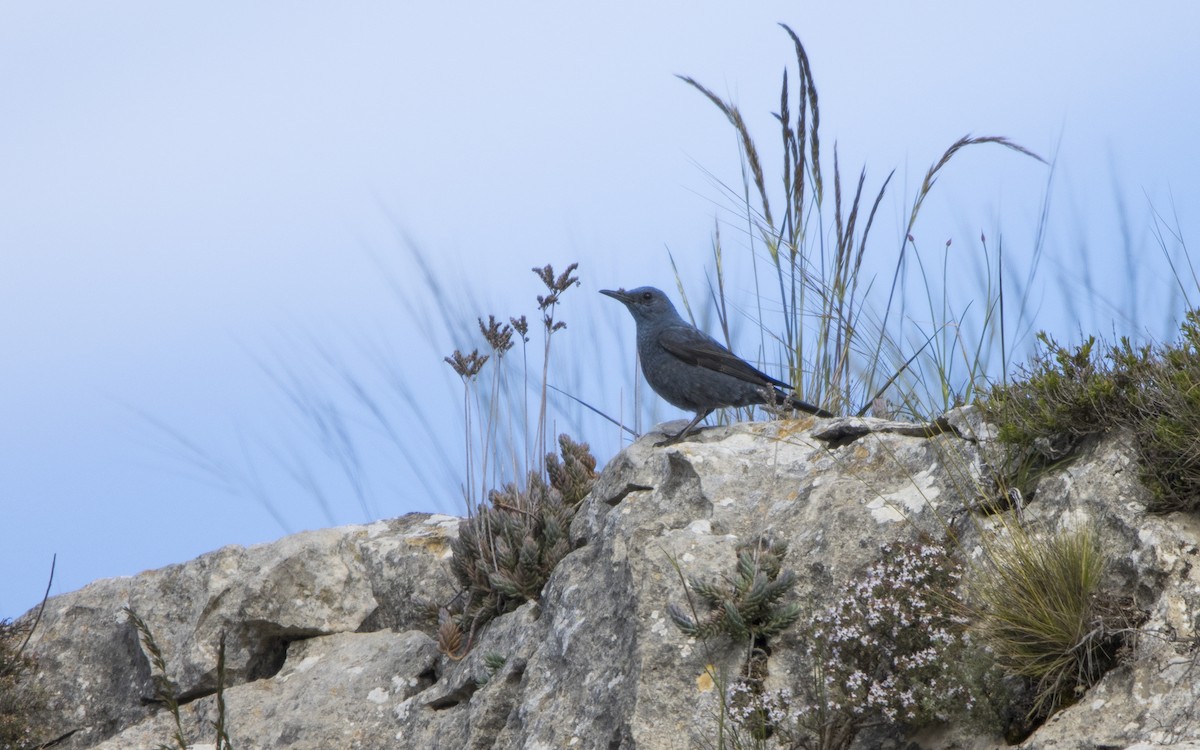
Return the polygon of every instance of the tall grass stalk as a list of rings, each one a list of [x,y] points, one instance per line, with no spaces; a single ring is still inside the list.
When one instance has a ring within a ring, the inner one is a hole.
[[[176,687],[167,675],[165,658],[149,627],[135,611],[125,606],[122,611],[129,617],[138,633],[141,644],[149,654],[152,670],[152,676],[155,688],[155,699],[163,704],[171,716],[175,728],[171,738],[172,744],[161,744],[157,746],[158,750],[188,750],[188,744],[184,735],[178,700],[176,693]]]
[[[578,285],[578,278],[571,275],[578,267],[578,263],[571,263],[565,271],[556,277],[551,266],[547,264],[544,268],[533,270],[547,287],[547,295],[538,295],[537,299],[544,327],[543,336],[544,344],[539,408],[535,444],[537,451],[537,470],[539,474],[544,473],[547,444],[547,405],[551,342],[552,335],[567,326],[564,322],[555,320],[556,308],[561,295],[572,286]]]
[[[910,235],[924,204],[948,164],[965,148],[993,144],[1043,162],[1039,155],[1001,136],[965,136],[955,142],[928,168],[909,209],[886,298],[878,313],[867,303],[873,282],[863,276],[864,260],[879,208],[895,174],[890,171],[873,191],[867,192],[867,169],[861,169],[850,186],[843,185],[843,170],[836,145],[833,149],[832,206],[827,206],[826,177],[822,170],[819,97],[808,56],[798,36],[786,25],[782,26],[794,44],[798,83],[792,87],[785,69],[777,114],[783,151],[781,213],[775,212],[760,152],[739,109],[691,77],[679,76],[721,110],[737,134],[743,170],[741,205],[748,229],[755,288],[760,291],[757,265],[761,246],[778,296],[774,304],[780,311],[782,333],[770,334],[762,322],[764,356],[769,337],[782,356],[796,393],[831,410],[855,412],[875,396],[881,383],[894,376],[913,353],[916,341],[935,340],[930,361],[937,371],[936,389],[925,394],[920,378],[908,377],[894,387],[907,409],[915,415],[941,409],[974,387],[972,379],[982,371],[983,341],[992,335],[998,298],[989,296],[978,341],[964,340],[961,320],[968,310],[954,311],[945,296],[938,305],[921,258],[917,256],[929,299],[930,327],[910,334],[913,322],[897,312],[902,305],[907,254],[917,251]],[[966,386],[954,385],[952,363],[961,357],[966,363]],[[717,308],[725,316],[725,285],[719,282]],[[946,294],[947,263],[944,256],[942,294]],[[764,293],[757,294],[761,322]]]

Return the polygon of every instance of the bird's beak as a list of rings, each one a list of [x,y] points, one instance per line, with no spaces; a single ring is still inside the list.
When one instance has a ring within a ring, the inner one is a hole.
[[[605,295],[627,304],[633,298],[623,289],[615,290],[605,290],[599,290],[601,294]]]

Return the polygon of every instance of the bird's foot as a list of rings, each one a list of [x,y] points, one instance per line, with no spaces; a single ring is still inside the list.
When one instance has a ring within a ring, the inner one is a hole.
[[[658,442],[654,443],[655,447],[661,447],[673,445],[682,441],[686,438],[699,432],[693,428],[695,426],[690,424],[673,435],[668,435],[666,439]]]
[[[697,413],[696,417],[692,420],[675,435],[671,435],[665,440],[654,444],[657,447],[661,447],[671,445],[681,441],[685,437],[706,417],[714,410],[709,409]]]

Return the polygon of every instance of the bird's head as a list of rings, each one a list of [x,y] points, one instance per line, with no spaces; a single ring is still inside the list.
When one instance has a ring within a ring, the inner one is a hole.
[[[623,303],[634,317],[636,322],[678,318],[677,312],[668,297],[660,290],[654,287],[644,286],[627,291],[623,289],[615,290],[600,290],[600,293],[613,298]]]

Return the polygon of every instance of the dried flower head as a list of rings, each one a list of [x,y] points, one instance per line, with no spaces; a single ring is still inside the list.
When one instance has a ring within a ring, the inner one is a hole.
[[[528,342],[528,323],[525,316],[523,315],[518,318],[510,318],[510,322],[515,330],[520,334],[524,341]]]
[[[480,330],[486,340],[498,357],[502,357],[513,346],[512,337],[512,326],[497,321],[493,315],[489,315],[488,322],[485,324],[482,318],[478,319]]]
[[[443,358],[460,377],[467,381],[476,377],[488,359],[489,355],[480,355],[478,350],[474,350],[468,355],[463,355],[461,351],[456,349],[451,356]]]
[[[537,295],[538,307],[543,313],[543,321],[548,334],[566,327],[564,322],[554,322],[553,309],[562,293],[573,285],[579,285],[578,278],[571,275],[578,267],[578,263],[571,263],[564,272],[556,277],[550,264],[548,264],[542,268],[532,268],[533,272],[539,277],[550,291],[547,295]]]

